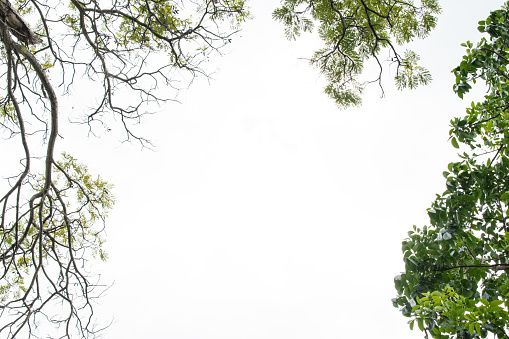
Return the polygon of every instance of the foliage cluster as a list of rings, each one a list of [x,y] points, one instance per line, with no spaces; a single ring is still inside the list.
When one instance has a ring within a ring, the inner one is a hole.
[[[461,150],[460,161],[451,163],[443,174],[446,180],[446,191],[437,196],[428,212],[431,225],[420,228],[414,227],[402,245],[406,271],[395,278],[395,285],[399,295],[393,299],[394,306],[401,308],[404,315],[412,318],[410,326],[417,322],[419,328],[434,338],[485,338],[490,333],[502,338],[508,338],[509,306],[509,234],[507,229],[509,200],[509,77],[507,71],[509,60],[509,3],[501,9],[493,11],[485,21],[479,22],[479,31],[489,35],[475,45],[470,42],[465,43],[466,54],[458,67],[453,70],[457,78],[453,89],[461,99],[476,82],[485,83],[487,90],[484,101],[472,104],[466,111],[466,115],[451,121],[450,139],[453,146]]]
[[[425,38],[437,24],[436,16],[441,10],[437,0],[422,0],[418,6],[411,1],[346,0],[342,1],[320,0],[284,0],[281,7],[274,11],[273,17],[286,25],[285,32],[288,38],[294,39],[302,33],[311,31],[318,22],[318,32],[325,46],[316,52],[310,60],[326,77],[328,82],[325,91],[342,108],[361,104],[360,95],[367,84],[374,82],[382,84],[382,65],[384,61],[396,64],[395,84],[400,88],[413,88],[431,82],[431,75],[426,69],[418,65],[419,58],[413,51],[406,51],[403,55],[396,47],[418,38]],[[379,68],[379,72],[374,78],[364,82],[358,79],[366,63],[370,59],[374,60]],[[380,57],[380,53],[387,49],[389,57],[385,60]]]

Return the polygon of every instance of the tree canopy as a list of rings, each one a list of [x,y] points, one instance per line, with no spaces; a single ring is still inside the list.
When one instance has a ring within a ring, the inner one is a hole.
[[[99,176],[94,176],[70,154],[55,154],[55,146],[61,135],[58,124],[63,118],[82,125],[92,134],[113,128],[122,129],[126,140],[148,145],[149,139],[134,132],[132,126],[165,102],[174,98],[174,92],[199,75],[207,76],[206,63],[210,55],[230,43],[242,23],[250,17],[245,0],[71,0],[66,2],[42,0],[0,0],[1,79],[0,106],[0,127],[5,144],[17,155],[2,160],[3,181],[0,203],[0,335],[7,338],[50,337],[94,337],[101,330],[95,324],[92,300],[100,294],[99,277],[95,276],[89,260],[95,256],[104,260],[107,256],[102,249],[104,221],[115,200],[112,194],[112,185]],[[387,65],[396,64],[395,76],[398,87],[414,88],[431,80],[430,74],[417,64],[418,56],[412,51],[400,52],[400,45],[418,38],[425,38],[436,25],[436,15],[441,11],[437,0],[421,0],[417,6],[413,1],[337,0],[322,1],[306,0],[285,0],[272,16],[285,25],[287,37],[294,39],[302,32],[311,31],[315,23],[324,45],[310,60],[327,78],[329,83],[325,90],[341,107],[361,104],[360,95],[367,84],[374,82],[381,86],[383,70]],[[77,109],[78,114],[60,110],[60,98],[80,96],[78,84],[87,86],[91,104]],[[380,67],[374,78],[361,79],[364,64],[370,60]]]
[[[368,83],[378,83],[382,90],[383,63],[388,62],[396,65],[395,80],[398,88],[415,88],[420,85],[428,84],[431,80],[431,74],[423,67],[418,65],[419,57],[415,52],[407,50],[403,53],[399,50],[398,46],[418,38],[425,38],[437,24],[436,16],[441,10],[437,0],[420,1],[418,6],[412,1],[384,1],[362,0],[337,1],[323,0],[313,1],[297,0],[284,0],[280,8],[274,10],[273,17],[285,24],[287,38],[294,39],[303,32],[311,31],[318,22],[318,33],[324,44],[323,48],[315,52],[310,60],[329,81],[324,91],[342,108],[361,104],[361,94]],[[379,71],[375,76],[364,80],[360,78],[366,62],[370,60],[377,64]],[[382,52],[388,52],[385,58],[381,56]]]
[[[471,104],[466,110],[466,115],[451,121],[450,139],[453,146],[461,150],[459,161],[450,163],[443,174],[446,180],[446,191],[437,196],[428,212],[430,219],[430,225],[419,228],[415,226],[402,246],[405,264],[405,272],[395,278],[395,285],[399,294],[393,301],[410,320],[410,328],[416,326],[432,338],[485,338],[491,333],[500,338],[508,338],[509,306],[509,241],[507,229],[509,198],[509,111],[509,80],[507,69],[509,62],[509,4],[505,3],[502,9],[494,10],[486,20],[479,22],[479,31],[488,35],[476,44],[469,41],[463,44],[467,51],[459,66],[453,70],[456,77],[454,92],[462,99],[476,83],[484,83],[487,90],[484,101]]]

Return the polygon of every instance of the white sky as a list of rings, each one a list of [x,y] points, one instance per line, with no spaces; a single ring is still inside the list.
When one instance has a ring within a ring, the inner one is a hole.
[[[461,61],[461,41],[478,41],[477,24],[504,1],[447,0],[437,28],[429,39],[412,45],[436,79],[430,86],[414,91],[396,92],[388,75],[385,80],[386,98],[380,99],[376,86],[366,93],[362,108],[339,111],[323,92],[324,80],[302,58],[309,57],[318,43],[308,36],[296,42],[285,41],[282,25],[271,20],[271,12],[278,3],[258,0],[251,3],[254,18],[233,41],[228,55],[213,61],[219,70],[212,82],[198,81],[179,97],[183,104],[173,104],[144,122],[142,133],[157,144],[155,151],[139,150],[139,146],[120,145],[108,136],[87,139],[85,128],[79,134],[64,130],[59,145],[116,186],[115,193],[118,201],[108,221],[106,249],[111,259],[102,266],[104,283],[115,283],[95,308],[104,323],[115,320],[104,336],[110,339],[141,338],[201,339],[364,338],[423,338],[422,332],[408,330],[407,321],[390,303],[395,294],[392,278],[403,270],[401,243],[413,224],[422,225],[428,222],[426,211],[436,194],[446,189],[442,173],[448,163],[455,160],[455,151],[447,141],[450,119],[463,113],[471,98],[461,101],[452,92],[453,77],[449,71]]]

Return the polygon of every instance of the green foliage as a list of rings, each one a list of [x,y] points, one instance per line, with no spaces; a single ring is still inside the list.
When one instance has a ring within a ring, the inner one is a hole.
[[[136,0],[129,3],[129,10],[133,12],[137,20],[135,21],[127,17],[122,18],[118,35],[124,46],[128,46],[132,44],[139,44],[151,47],[155,49],[167,49],[168,47],[164,40],[157,37],[171,36],[170,31],[177,31],[184,32],[192,26],[191,20],[187,18],[182,19],[177,16],[179,12],[177,6],[167,1],[140,1]]]
[[[0,112],[0,116],[1,118],[5,118],[9,120],[16,120],[16,116],[15,112],[14,107],[11,102],[7,102],[4,101],[6,100],[0,100],[0,102],[1,102],[5,102],[2,106],[1,105]]]
[[[75,216],[74,222],[80,225],[80,229],[79,236],[73,237],[73,241],[80,245],[77,248],[88,247],[89,244],[95,244],[89,248],[94,256],[98,256],[102,260],[107,260],[107,253],[101,248],[105,240],[101,237],[102,229],[93,227],[100,221],[104,222],[109,210],[113,207],[115,200],[112,194],[113,185],[103,180],[100,176],[93,178],[85,165],[79,163],[70,155],[63,153],[62,155],[63,159],[56,164],[54,171],[57,175],[56,185],[60,185],[60,196],[66,196],[66,200],[69,204],[75,199],[75,205],[80,207]],[[66,192],[73,192],[72,196]]]
[[[0,305],[21,301],[29,295],[34,294],[33,287],[34,272],[38,270],[41,264],[56,261],[63,262],[64,258],[69,259],[69,253],[88,253],[103,260],[107,260],[107,255],[102,246],[105,241],[102,237],[103,229],[98,221],[104,222],[107,215],[108,210],[112,208],[115,200],[111,192],[113,186],[102,179],[98,176],[94,178],[89,172],[86,166],[78,163],[73,157],[64,153],[61,160],[55,163],[54,172],[57,176],[52,185],[52,199],[47,203],[41,204],[34,210],[34,214],[26,213],[15,222],[0,228],[0,250],[4,253],[10,253],[13,260],[9,260],[5,267],[0,286]],[[39,176],[32,184],[32,188],[36,192],[41,190],[46,180],[43,176]],[[62,282],[65,277],[59,276],[54,281]],[[30,288],[24,284],[28,279]],[[74,271],[68,267],[69,272]]]
[[[431,82],[431,76],[425,68],[417,65],[418,57],[414,52],[407,51],[404,57],[397,52],[396,46],[427,36],[436,25],[436,15],[441,11],[437,0],[422,0],[418,6],[412,1],[403,2],[392,0],[387,1],[365,0],[320,0],[316,1],[302,0],[284,0],[281,7],[273,11],[273,17],[283,23],[286,28],[285,33],[289,39],[294,39],[303,32],[310,32],[317,23],[319,34],[324,43],[324,47],[316,52],[310,61],[327,77],[328,83],[324,91],[342,107],[360,105],[361,101],[360,94],[367,83],[374,82],[381,84],[382,61],[378,58],[383,49],[388,49],[391,54],[391,62],[398,64],[395,78],[398,88],[412,88]],[[380,67],[380,72],[374,80],[362,82],[358,79],[368,59],[374,59]]]
[[[402,66],[395,78],[397,88],[401,90],[405,88],[414,89],[421,85],[426,85],[430,83],[432,79],[431,75],[428,70],[418,65],[419,57],[415,52],[411,51],[406,51],[404,60],[403,58]]]
[[[456,293],[452,287],[447,286],[441,291],[437,291],[424,293],[422,298],[416,297],[417,303],[411,310],[417,317],[409,322],[410,328],[413,329],[416,320],[419,328],[422,332],[427,328],[436,338],[450,338],[456,334],[486,337],[490,329],[493,333],[493,329],[503,328],[509,320],[509,314],[507,311],[507,302],[500,300],[489,301],[483,298],[478,298],[478,300],[470,299]]]
[[[433,338],[485,338],[490,333],[506,339],[509,320],[509,280],[506,272],[509,268],[509,234],[507,230],[509,199],[509,130],[508,126],[509,88],[507,69],[509,62],[509,5],[505,4],[502,9],[493,11],[487,20],[480,22],[479,31],[489,33],[489,38],[484,38],[475,46],[470,41],[465,44],[466,54],[458,67],[453,70],[456,77],[454,91],[462,98],[478,80],[483,80],[488,89],[483,102],[471,104],[464,117],[452,119],[450,132],[451,144],[458,149],[462,143],[466,151],[460,154],[460,161],[451,163],[443,174],[446,180],[446,191],[437,197],[428,211],[431,225],[421,228],[414,227],[402,247],[406,271],[395,279],[395,286],[399,294],[393,301],[395,307],[400,307],[404,315],[412,318],[410,326],[417,322],[420,329]]]
[[[183,7],[178,1],[156,0],[134,0],[129,2],[117,3],[115,9],[102,11],[105,15],[104,19],[90,24],[96,29],[95,25],[100,25],[100,29],[105,32],[114,32],[115,40],[111,42],[110,48],[118,48],[118,43],[129,51],[140,47],[158,51],[175,52],[174,43],[186,41],[190,42],[197,41],[196,30],[207,20],[211,20],[216,24],[222,21],[228,21],[234,30],[243,22],[249,18],[249,13],[245,8],[245,0],[213,1],[205,1],[201,4],[196,3],[196,12],[191,11],[190,6]],[[88,9],[79,2],[73,0],[68,7],[73,11],[64,15],[61,20],[69,29],[77,35],[82,32],[84,23],[80,21],[80,12]],[[175,63],[182,62],[179,57],[186,58],[177,54],[172,56]],[[101,47],[105,47],[109,43],[105,40],[100,43]]]

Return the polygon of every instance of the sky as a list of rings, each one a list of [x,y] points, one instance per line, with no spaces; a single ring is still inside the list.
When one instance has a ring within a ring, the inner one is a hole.
[[[412,91],[395,91],[390,74],[385,75],[385,99],[375,86],[365,92],[363,107],[341,110],[322,92],[326,81],[305,61],[320,44],[312,34],[295,41],[286,41],[282,26],[270,18],[277,1],[251,1],[253,20],[247,22],[222,57],[212,57],[214,73],[211,80],[198,79],[160,112],[147,118],[138,130],[156,144],[152,150],[142,149],[136,144],[122,144],[112,136],[90,137],[85,129],[63,128],[58,150],[68,151],[115,186],[116,205],[106,223],[108,262],[95,265],[105,284],[113,284],[94,307],[102,324],[112,323],[104,334],[104,338],[203,339],[295,339],[370,338],[375,336],[396,339],[423,338],[422,332],[409,330],[406,320],[390,302],[396,294],[392,279],[404,269],[400,244],[413,225],[424,226],[428,221],[426,211],[436,195],[446,189],[442,174],[448,163],[457,160],[455,149],[448,142],[449,120],[462,114],[471,100],[481,96],[480,90],[462,101],[451,92],[454,78],[450,72],[460,61],[465,49],[459,43],[478,40],[477,24],[504,1],[445,0],[437,29],[426,40],[410,44],[435,78],[431,85]]]

